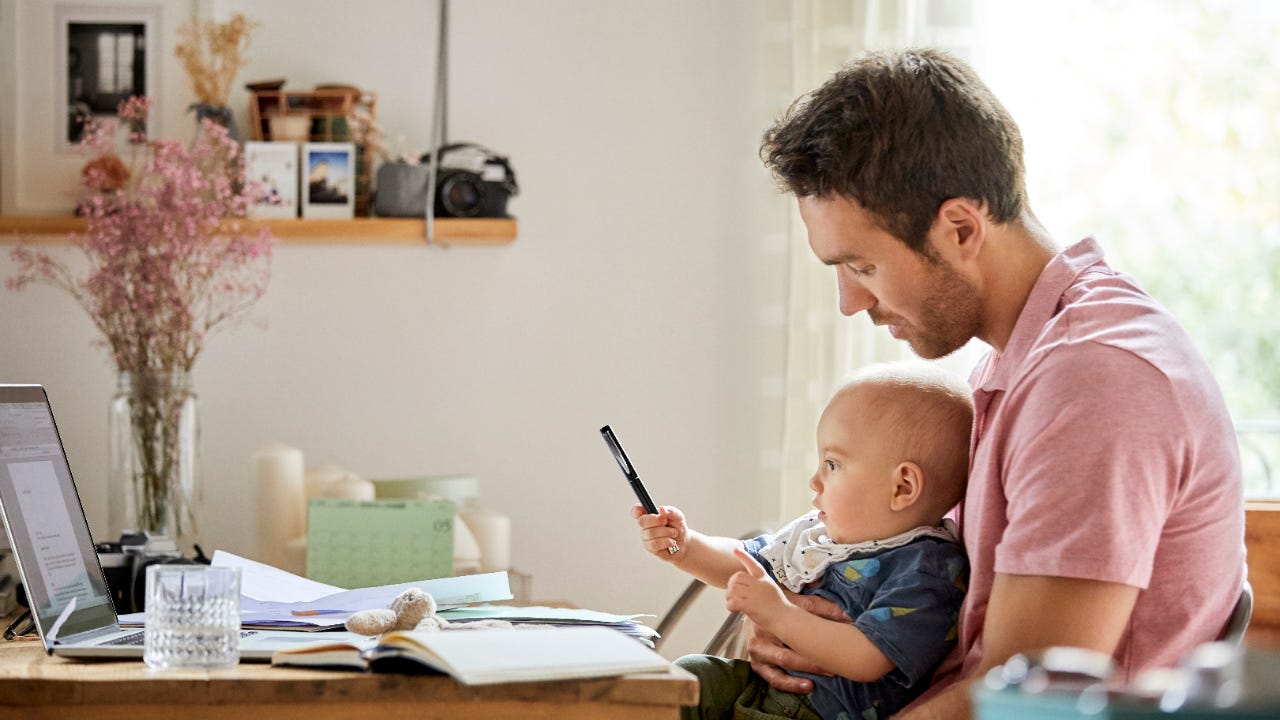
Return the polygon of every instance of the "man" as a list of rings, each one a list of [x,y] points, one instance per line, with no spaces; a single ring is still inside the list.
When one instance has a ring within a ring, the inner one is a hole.
[[[912,719],[968,717],[970,683],[1014,654],[1062,644],[1110,653],[1125,680],[1146,668],[1175,665],[1192,647],[1219,636],[1244,580],[1243,509],[1239,461],[1233,427],[1215,380],[1183,329],[1130,278],[1109,269],[1095,240],[1087,239],[1061,251],[1027,206],[1020,132],[1008,113],[967,65],[939,51],[908,50],[872,54],[850,65],[797,103],[766,133],[760,153],[783,187],[796,196],[814,254],[837,272],[840,311],[851,316],[863,311],[925,359],[946,356],[976,336],[994,349],[972,375],[976,410],[969,490],[956,512],[972,571],[955,650],[938,670],[932,690],[904,714]],[[808,692],[811,682],[782,670],[822,671],[759,631],[750,644],[753,668],[781,691]],[[817,614],[834,614],[808,598],[792,598]]]

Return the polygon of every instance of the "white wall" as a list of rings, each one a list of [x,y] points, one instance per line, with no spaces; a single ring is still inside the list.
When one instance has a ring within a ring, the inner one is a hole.
[[[251,453],[262,443],[277,439],[303,449],[310,463],[331,460],[371,477],[467,472],[479,476],[486,502],[513,517],[513,564],[534,575],[534,594],[616,612],[663,612],[687,580],[641,552],[628,510],[633,500],[596,431],[605,422],[617,428],[658,502],[680,505],[704,531],[734,535],[770,516],[759,482],[762,432],[761,368],[775,366],[783,343],[761,328],[761,291],[786,271],[761,252],[760,201],[768,180],[755,155],[761,123],[759,2],[681,2],[467,0],[451,4],[451,138],[483,142],[511,156],[523,190],[510,206],[521,222],[515,244],[492,249],[284,246],[277,249],[270,288],[250,323],[212,336],[194,374],[202,416],[203,475],[206,483],[206,547],[253,552]],[[283,75],[292,89],[324,82],[349,82],[379,93],[378,109],[390,135],[404,134],[426,149],[436,28],[434,3],[398,0],[342,3],[224,1],[202,9],[221,17],[239,9],[260,23],[239,82]],[[56,291],[40,288],[0,293],[0,380],[47,384],[92,526],[105,526],[106,408],[115,377],[81,309]],[[0,277],[15,268],[4,252]],[[14,107],[6,105],[0,114],[9,125]]]

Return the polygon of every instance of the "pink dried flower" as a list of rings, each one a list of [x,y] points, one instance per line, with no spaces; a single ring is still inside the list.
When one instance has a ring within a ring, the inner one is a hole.
[[[206,120],[196,141],[190,147],[167,139],[149,143],[121,191],[102,193],[101,172],[91,172],[86,179],[91,195],[81,206],[89,224],[86,232],[71,239],[89,261],[84,275],[75,274],[63,263],[23,242],[10,253],[19,270],[5,281],[10,289],[19,290],[34,282],[66,289],[86,311],[100,331],[119,372],[190,371],[211,328],[240,316],[264,294],[269,279],[271,250],[275,240],[265,227],[250,232],[242,222],[255,184],[243,182],[243,161],[239,147],[221,126]],[[115,122],[92,123],[81,145],[103,157],[112,152]],[[150,102],[145,98],[133,98],[120,105],[121,117],[129,121],[144,120]]]
[[[117,114],[120,119],[130,121],[145,121],[147,118],[152,105],[152,100],[144,96],[132,96],[119,104],[117,110]]]

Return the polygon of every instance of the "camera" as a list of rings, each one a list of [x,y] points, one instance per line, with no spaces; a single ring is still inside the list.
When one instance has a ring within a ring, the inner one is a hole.
[[[95,547],[108,589],[117,613],[133,613],[145,610],[145,589],[146,568],[153,564],[196,564],[207,563],[199,554],[195,560],[184,557],[173,540],[162,536],[152,536],[144,532],[131,532],[125,531],[119,541],[98,542]]]
[[[443,146],[437,152],[424,155],[421,160],[425,164],[440,158],[434,202],[435,216],[440,217],[467,218],[506,218],[508,198],[518,193],[518,184],[508,159],[481,146],[469,143],[457,143]]]

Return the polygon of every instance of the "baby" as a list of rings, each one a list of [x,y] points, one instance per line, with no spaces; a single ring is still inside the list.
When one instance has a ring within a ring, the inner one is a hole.
[[[968,577],[968,564],[950,521],[942,519],[964,495],[973,407],[968,386],[936,366],[905,363],[870,367],[838,390],[822,414],[817,427],[818,469],[809,481],[815,509],[773,534],[746,541],[702,535],[689,528],[681,510],[666,505],[654,516],[637,505],[631,510],[640,527],[643,545],[650,553],[713,586],[726,588],[726,608],[740,613],[834,675],[810,675],[816,689],[806,697],[777,691],[752,672],[748,662],[695,654],[676,662],[700,677],[700,706],[683,708],[684,718],[743,716],[755,718],[887,718],[908,704],[926,688],[934,669],[956,641],[956,621]],[[833,621],[813,615],[790,602],[786,592],[818,595],[839,604],[851,621]]]

